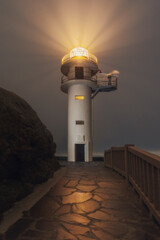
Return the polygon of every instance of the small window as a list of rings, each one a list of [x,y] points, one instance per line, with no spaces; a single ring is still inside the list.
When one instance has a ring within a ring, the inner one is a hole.
[[[75,95],[75,99],[78,100],[84,100],[84,96],[82,95]]]
[[[76,123],[76,125],[84,125],[84,121],[80,120],[77,120]]]
[[[75,78],[78,79],[84,79],[84,74],[83,67],[75,67]]]

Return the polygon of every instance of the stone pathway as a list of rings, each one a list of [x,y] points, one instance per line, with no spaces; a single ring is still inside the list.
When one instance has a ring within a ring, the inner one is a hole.
[[[68,164],[68,171],[58,184],[45,195],[29,212],[25,212],[23,218],[10,228],[6,235],[5,240],[91,240],[95,239],[100,240],[114,240],[118,239],[129,240],[156,240],[160,239],[160,228],[149,217],[147,210],[140,201],[138,197],[131,187],[127,185],[125,181],[122,177],[108,169],[103,167],[103,163],[93,163],[89,164]]]

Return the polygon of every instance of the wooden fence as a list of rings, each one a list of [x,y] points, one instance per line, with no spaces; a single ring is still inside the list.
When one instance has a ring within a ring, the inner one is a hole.
[[[104,152],[104,156],[105,166],[113,169],[125,177],[128,182],[131,183],[134,188],[138,193],[140,197],[148,207],[152,216],[157,220],[160,225],[160,156],[155,155],[145,151],[138,148],[133,145],[126,145],[123,147],[114,147]]]

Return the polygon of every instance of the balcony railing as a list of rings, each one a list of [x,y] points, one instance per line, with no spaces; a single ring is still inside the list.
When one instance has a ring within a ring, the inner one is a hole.
[[[96,77],[83,76],[85,77],[82,79],[77,79],[74,77],[70,77],[63,75],[61,78],[61,84],[65,83],[71,80],[89,80],[95,82],[97,82]]]
[[[84,80],[89,80],[96,83],[97,87],[101,87],[104,88],[102,87],[112,86],[117,87],[117,78],[107,78],[106,76],[105,80],[101,78],[98,78],[96,74],[95,76],[89,77],[91,76],[84,76],[84,78],[80,80]],[[79,80],[79,79],[74,78],[76,77],[70,77],[63,75],[61,78],[61,84],[63,84],[67,82],[67,81],[74,80]],[[73,72],[72,71],[71,76],[73,76],[76,74]]]

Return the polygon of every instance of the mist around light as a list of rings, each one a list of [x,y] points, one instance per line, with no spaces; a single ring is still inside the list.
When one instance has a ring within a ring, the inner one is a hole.
[[[90,53],[95,55],[98,59],[98,66],[106,73],[116,69],[120,72],[120,77],[118,83],[118,90],[113,93],[105,94],[107,93],[98,94],[94,101],[94,121],[93,128],[94,152],[101,153],[107,148],[123,145],[127,143],[132,143],[141,148],[156,150],[160,149],[159,143],[160,129],[159,127],[160,117],[159,107],[160,97],[159,91],[160,87],[160,75],[159,66],[160,46],[159,48],[160,36],[159,26],[160,18],[159,12],[160,6],[160,0],[129,0],[43,0],[0,0],[0,52],[1,56],[0,65],[0,86],[14,92],[26,100],[35,110],[42,121],[52,133],[54,139],[57,144],[57,153],[67,153],[67,95],[60,91],[61,75],[60,69],[62,57],[67,54],[75,47],[80,46],[86,48]]]
[[[43,53],[53,55],[58,54],[62,56],[70,51],[73,47],[81,46],[88,49],[91,53],[96,54],[103,52],[105,53],[113,49],[117,49],[123,46],[126,46],[134,43],[136,36],[129,30],[138,27],[137,23],[147,15],[147,11],[144,7],[140,9],[141,4],[137,1],[119,0],[110,1],[102,0],[99,1],[95,0],[67,0],[69,1],[61,0],[56,1],[50,0],[42,1],[44,0],[24,1],[20,1],[16,0],[14,1],[4,1],[4,11],[6,10],[14,12],[14,15],[9,15],[6,20],[5,31],[8,27],[11,34],[18,35],[31,43],[37,44],[37,48]],[[143,37],[139,31],[138,41],[141,41]],[[15,23],[14,18],[16,18],[16,26]]]

